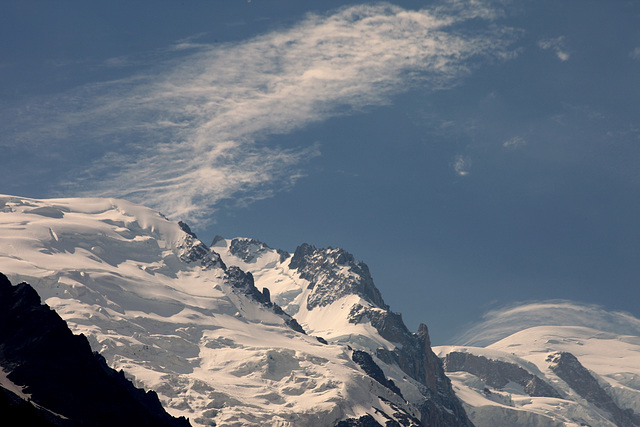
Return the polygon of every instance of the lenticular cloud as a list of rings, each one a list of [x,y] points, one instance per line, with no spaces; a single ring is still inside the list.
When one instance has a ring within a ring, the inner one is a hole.
[[[536,326],[571,326],[591,328],[600,331],[614,333],[620,335],[640,335],[640,320],[629,314],[621,312],[607,311],[598,306],[566,301],[544,301],[525,304],[490,312],[485,315],[483,321],[455,339],[455,344],[459,345],[480,346],[487,346],[517,332]]]
[[[300,165],[319,154],[319,147],[306,145],[285,149],[265,144],[266,136],[284,134],[336,115],[352,114],[365,108],[390,103],[390,97],[416,86],[429,89],[442,89],[454,85],[484,58],[504,58],[513,33],[495,26],[492,12],[486,9],[462,7],[458,1],[456,8],[412,11],[389,5],[364,5],[345,8],[328,15],[309,15],[293,27],[268,33],[241,43],[221,45],[197,45],[185,55],[185,46],[179,45],[180,59],[129,79],[94,86],[73,111],[66,111],[59,128],[64,127],[62,134],[79,133],[86,139],[101,141],[104,156],[92,165],[81,184],[84,193],[124,197],[153,206],[169,216],[197,221],[206,218],[219,202],[226,199],[245,201],[271,196],[275,190],[292,185],[302,174]],[[474,19],[473,31],[459,31],[460,23]]]

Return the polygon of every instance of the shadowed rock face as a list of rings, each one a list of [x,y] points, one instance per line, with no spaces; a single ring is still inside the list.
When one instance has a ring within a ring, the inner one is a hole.
[[[485,381],[488,386],[497,389],[501,389],[510,382],[520,384],[531,397],[546,397],[561,398],[560,394],[552,387],[541,379],[522,368],[514,364],[506,362],[493,360],[484,357],[462,352],[450,352],[444,359],[444,367],[447,372],[464,371],[472,374]]]
[[[256,259],[263,253],[271,249],[269,246],[264,243],[254,239],[242,238],[235,238],[230,242],[229,249],[230,253],[247,263],[255,262]],[[280,262],[284,262],[289,256],[287,252],[277,249],[275,249],[280,256]],[[212,244],[212,247],[216,243],[219,236],[216,236]]]
[[[389,364],[396,364],[409,376],[425,386],[423,394],[428,398],[420,409],[423,415],[422,424],[428,426],[473,426],[454,392],[449,379],[445,374],[442,363],[432,350],[427,326],[421,323],[417,333],[411,333],[403,322],[400,314],[391,312],[387,309],[367,308],[356,304],[349,315],[349,320],[353,323],[358,323],[365,320],[371,323],[382,337],[398,345],[392,350],[379,348],[376,353],[376,357]]]
[[[135,388],[122,374],[109,368],[102,357],[92,352],[86,338],[82,335],[74,335],[60,317],[46,305],[42,304],[39,296],[31,286],[25,283],[14,286],[0,272],[0,365],[14,384],[24,387],[24,393],[31,395],[31,401],[52,412],[68,419],[49,417],[54,425],[84,426],[164,426],[186,427],[190,424],[185,418],[176,419],[167,414],[162,407],[155,393]]]
[[[372,416],[368,414],[356,419],[351,418],[341,421],[336,424],[336,427],[382,427]]]
[[[450,381],[446,376],[440,360],[432,351],[427,326],[422,324],[417,333],[411,333],[404,323],[400,314],[391,312],[374,284],[366,264],[355,260],[351,254],[341,249],[318,249],[311,245],[303,244],[297,248],[288,267],[298,270],[302,278],[310,282],[309,287],[312,291],[307,300],[307,309],[326,306],[346,295],[356,294],[375,307],[354,306],[349,314],[349,322],[354,323],[369,322],[382,337],[398,345],[394,350],[377,349],[376,356],[387,364],[396,364],[409,376],[425,386],[422,391],[426,399],[420,410],[422,415],[421,425],[430,426],[463,427],[472,425],[452,388]],[[366,420],[356,422],[369,422]]]
[[[547,359],[550,364],[550,368],[575,391],[582,397],[599,408],[605,410],[611,414],[616,425],[623,427],[635,427],[640,426],[640,416],[629,409],[624,410],[619,407],[591,374],[578,360],[573,354],[566,352],[559,352],[550,355]]]
[[[243,271],[237,267],[233,266],[226,269],[225,274],[224,283],[234,288],[270,309],[284,320],[285,324],[297,332],[304,334],[306,333],[296,320],[282,310],[280,306],[270,301],[270,295],[269,290],[265,287],[261,293],[255,286],[253,275]]]
[[[386,378],[381,368],[376,364],[368,353],[358,350],[354,350],[352,356],[352,360],[358,364],[368,375],[387,388],[402,397],[402,393],[394,383],[392,380]]]

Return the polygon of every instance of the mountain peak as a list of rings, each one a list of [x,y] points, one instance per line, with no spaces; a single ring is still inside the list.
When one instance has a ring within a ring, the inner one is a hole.
[[[302,278],[309,281],[308,287],[312,290],[307,299],[307,309],[311,310],[318,306],[326,306],[346,295],[353,294],[360,296],[369,302],[385,310],[389,308],[385,303],[380,292],[375,286],[367,265],[354,259],[353,255],[342,249],[327,248],[319,249],[312,245],[304,243],[297,248],[289,264],[289,268],[297,270]]]

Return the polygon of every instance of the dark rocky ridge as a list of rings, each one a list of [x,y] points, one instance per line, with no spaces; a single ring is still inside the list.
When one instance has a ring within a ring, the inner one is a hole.
[[[418,427],[422,425],[421,421],[412,416],[391,402],[381,397],[380,399],[384,401],[392,410],[390,415],[377,408],[372,408],[373,412],[386,419],[384,427]],[[349,418],[338,422],[334,427],[383,427],[372,415],[367,414],[357,418]]]
[[[181,252],[180,257],[181,261],[188,263],[198,262],[205,268],[221,268],[225,271],[226,267],[219,254],[209,248],[201,242],[186,223],[179,221],[178,224],[185,233],[185,241],[176,248]]]
[[[62,427],[72,425],[71,422],[52,413],[43,409],[37,407],[31,402],[23,399],[14,393],[0,386],[0,421],[1,425],[12,426],[47,427],[57,426]]]
[[[347,419],[339,422],[334,427],[383,427],[370,415],[368,414],[356,419],[352,418]]]
[[[230,242],[229,249],[230,253],[248,263],[254,262],[260,254],[272,249],[264,243],[254,239],[242,238],[235,238]],[[285,251],[277,249],[275,250],[280,256],[280,262],[284,262],[290,255]],[[219,236],[215,237],[212,246],[218,241]]]
[[[421,408],[423,425],[430,426],[472,426],[459,400],[455,395],[449,379],[446,375],[441,361],[432,351],[427,325],[420,325],[417,333],[411,333],[402,320],[401,315],[384,309],[374,308],[367,308],[357,304],[352,309],[349,320],[354,323],[368,321],[380,334],[384,338],[398,345],[391,351],[379,347],[376,356],[387,364],[396,364],[408,375],[425,386],[423,392],[427,399]]]
[[[551,363],[550,366],[554,373],[564,381],[575,391],[582,397],[599,408],[610,413],[616,425],[620,427],[636,427],[640,426],[640,415],[636,414],[630,409],[623,409],[619,407],[591,374],[578,360],[573,354],[566,352],[559,352],[550,355],[547,359]]]
[[[271,301],[269,291],[266,287],[261,293],[256,287],[251,273],[246,273],[236,266],[227,267],[222,260],[219,254],[212,249],[205,246],[197,237],[186,223],[179,221],[178,224],[182,230],[186,233],[185,243],[178,249],[183,251],[183,255],[180,257],[182,261],[189,263],[198,262],[205,268],[219,268],[225,271],[224,282],[272,311],[282,318],[286,325],[298,332],[305,334],[304,329],[299,325],[297,321],[283,311],[281,307]],[[249,239],[234,239],[232,243],[237,241],[241,252],[247,259],[252,253],[253,245],[263,251],[270,248],[260,242]],[[213,245],[221,238],[217,235],[212,244]],[[244,247],[241,242],[247,243]]]
[[[265,287],[261,293],[256,287],[252,273],[245,272],[238,267],[233,266],[226,269],[224,279],[224,283],[234,288],[266,307],[270,309],[284,320],[285,324],[295,331],[305,334],[306,333],[296,320],[282,310],[280,306],[270,301],[269,290]]]
[[[158,426],[186,427],[190,425],[187,419],[170,417],[162,407],[155,392],[138,389],[124,377],[123,371],[117,372],[108,367],[101,356],[92,352],[87,339],[82,335],[74,335],[57,313],[41,302],[40,298],[34,289],[24,282],[14,287],[6,277],[0,273],[0,365],[14,384],[24,387],[24,392],[31,396],[31,401],[47,410],[39,413],[49,419],[41,425],[88,426]],[[7,405],[17,410],[28,411],[23,404],[13,405]],[[61,415],[67,419],[48,416],[48,411]],[[12,415],[2,412],[0,418]]]
[[[432,351],[427,326],[421,323],[417,333],[411,333],[404,323],[400,314],[391,312],[374,284],[367,265],[359,261],[355,261],[351,254],[341,249],[318,249],[308,243],[298,246],[288,266],[299,271],[301,278],[310,281],[309,288],[313,289],[307,301],[307,309],[311,309],[328,305],[346,295],[357,294],[374,306],[366,307],[359,304],[353,307],[349,315],[349,321],[353,323],[369,322],[382,337],[396,344],[395,350],[378,349],[376,355],[379,359],[388,364],[396,364],[409,376],[424,386],[422,393],[426,398],[420,410],[422,415],[421,423],[425,426],[460,427],[473,426],[454,392],[440,360]],[[345,268],[349,274],[344,273]]]
[[[444,367],[447,372],[464,371],[472,374],[483,380],[489,386],[496,389],[501,389],[510,382],[520,384],[531,397],[547,397],[560,398],[562,397],[554,388],[538,377],[530,373],[526,370],[512,363],[494,360],[464,352],[451,352],[444,357]]]
[[[400,390],[393,381],[387,378],[380,367],[376,364],[368,353],[358,350],[354,350],[352,354],[352,360],[356,363],[371,377],[379,383],[398,395],[404,399]]]
[[[355,261],[353,255],[341,249],[317,249],[313,246],[305,243],[299,246],[291,259],[289,267],[299,271],[300,277],[310,282],[309,287],[313,289],[307,300],[307,307],[310,311],[317,306],[326,306],[346,295],[353,294],[358,294],[368,301],[381,308],[388,309],[379,291],[374,284],[367,265],[359,261]],[[346,267],[351,274],[347,275],[341,274],[342,267]]]

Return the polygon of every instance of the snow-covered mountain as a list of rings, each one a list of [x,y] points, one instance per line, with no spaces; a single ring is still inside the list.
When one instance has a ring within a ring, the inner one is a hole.
[[[138,385],[155,391],[170,414],[188,417],[193,425],[272,425],[276,426],[391,425],[424,425],[471,426],[443,371],[441,362],[431,350],[426,325],[415,334],[408,331],[399,316],[388,309],[364,265],[344,251],[302,245],[292,255],[248,239],[215,239],[212,249],[203,244],[184,223],[171,222],[153,210],[117,199],[62,199],[40,200],[0,195],[0,270],[14,283],[25,281],[32,284],[42,299],[65,320],[73,332],[85,334],[92,348],[105,358],[109,366],[122,371]]]
[[[43,300],[65,320],[73,332],[85,334],[93,350],[100,353],[109,366],[122,371],[138,386],[155,391],[170,415],[188,417],[192,425],[357,426],[381,425],[426,426],[640,426],[640,320],[628,315],[564,302],[530,304],[494,313],[460,337],[455,346],[431,348],[427,327],[422,324],[416,334],[408,331],[399,314],[391,311],[373,282],[367,266],[342,249],[318,248],[303,243],[291,254],[253,239],[216,237],[209,248],[184,223],[169,220],[153,210],[117,199],[62,199],[40,200],[0,195],[0,269],[13,283],[30,282]],[[5,381],[11,376],[11,366],[1,366],[0,382],[20,392],[23,385]]]
[[[434,349],[443,360],[458,396],[463,402],[468,415],[477,427],[525,425],[548,426],[640,426],[640,320],[627,314],[607,312],[597,307],[565,302],[549,302],[524,305],[494,313],[460,337],[461,345],[438,347]]]

